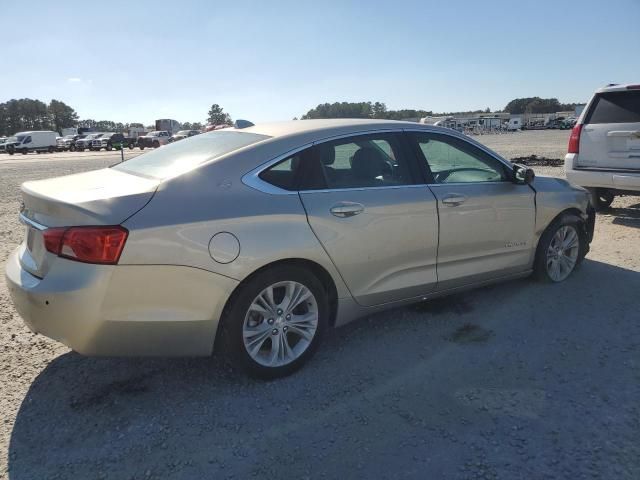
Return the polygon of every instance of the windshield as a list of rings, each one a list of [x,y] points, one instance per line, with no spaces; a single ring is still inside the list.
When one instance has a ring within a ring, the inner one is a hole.
[[[179,131],[174,135],[179,136],[185,136],[189,135],[189,130],[182,130],[180,131]]]
[[[242,132],[218,131],[191,137],[182,141],[170,144],[131,159],[112,167],[117,170],[149,177],[162,179],[174,176],[187,171],[206,161],[214,159],[241,148],[261,141],[270,138],[264,135]]]
[[[17,135],[19,136],[11,137],[11,141],[20,142],[20,143],[27,137],[24,135]]]

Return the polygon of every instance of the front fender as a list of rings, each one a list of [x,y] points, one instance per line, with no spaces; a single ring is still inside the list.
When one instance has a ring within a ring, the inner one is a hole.
[[[553,220],[562,212],[570,209],[578,211],[586,226],[590,224],[591,232],[589,237],[592,237],[594,216],[590,207],[590,198],[588,193],[584,188],[573,185],[561,178],[547,177],[536,177],[531,186],[536,193],[536,227],[535,231],[537,240]]]

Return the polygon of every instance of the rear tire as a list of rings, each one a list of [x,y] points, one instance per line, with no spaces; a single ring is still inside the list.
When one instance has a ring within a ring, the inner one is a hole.
[[[558,283],[569,277],[580,264],[586,255],[588,244],[582,220],[574,214],[563,214],[551,223],[544,232],[539,241],[534,262],[534,275],[538,280],[550,283]]]
[[[140,143],[139,148],[140,150],[144,150],[145,146],[141,144]]]
[[[158,148],[160,147],[160,143],[156,141],[154,141],[153,144],[153,148]]]
[[[25,155],[28,153],[28,149],[27,148],[23,148],[21,151],[22,154]]]
[[[263,379],[273,379],[289,375],[298,369],[312,357],[320,343],[328,322],[329,312],[328,296],[321,282],[306,269],[295,266],[278,266],[257,274],[235,292],[226,307],[221,319],[221,346],[234,365],[238,366],[250,376]],[[296,298],[292,308],[288,308],[288,298]],[[256,345],[251,354],[249,350],[252,343]],[[265,309],[256,305],[265,305]]]
[[[597,211],[604,211],[608,209],[611,205],[615,197],[612,191],[604,188],[590,188],[589,191],[591,195],[591,199],[592,203]]]
[[[54,151],[54,147],[50,146],[49,145],[48,152],[49,153],[53,153]]]

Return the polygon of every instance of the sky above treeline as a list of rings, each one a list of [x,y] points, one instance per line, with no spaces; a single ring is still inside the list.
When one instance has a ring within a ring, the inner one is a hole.
[[[235,118],[245,118],[256,122],[286,120],[302,115],[320,103],[340,101],[381,101],[390,109],[414,108],[439,112],[483,109],[500,110],[514,97],[556,97],[563,103],[587,101],[595,89],[609,83],[640,83],[640,65],[638,61],[640,6],[639,0],[514,2],[510,1],[309,1],[176,2],[114,1],[102,5],[79,2],[29,1],[29,24],[22,23],[24,5],[19,2],[3,5],[0,35],[4,48],[4,64],[0,78],[0,102],[15,98],[59,99],[75,108],[81,118],[149,123],[158,118],[173,118],[183,122],[204,121],[211,103],[218,103]]]

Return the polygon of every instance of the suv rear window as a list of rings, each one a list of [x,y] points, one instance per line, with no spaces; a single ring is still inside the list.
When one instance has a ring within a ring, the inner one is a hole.
[[[629,123],[640,123],[640,90],[629,91],[609,92],[598,94],[585,122],[587,124]]]

